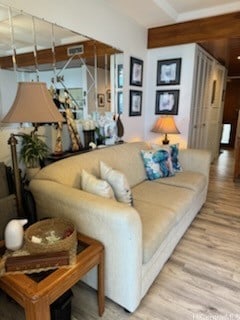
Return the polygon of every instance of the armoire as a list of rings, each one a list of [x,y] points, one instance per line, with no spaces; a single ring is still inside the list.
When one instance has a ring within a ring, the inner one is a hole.
[[[196,48],[195,62],[194,67],[194,76],[192,96],[192,102],[190,116],[190,122],[188,140],[188,148],[206,149],[211,151],[211,157],[213,162],[218,157],[220,150],[220,144],[222,132],[222,122],[227,73],[227,69],[198,45]]]

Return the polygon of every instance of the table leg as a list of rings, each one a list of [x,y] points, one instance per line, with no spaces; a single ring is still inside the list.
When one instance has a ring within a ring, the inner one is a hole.
[[[99,315],[100,317],[104,313],[105,307],[105,301],[104,284],[104,251],[102,250],[100,254],[100,261],[98,265],[98,299]]]
[[[25,312],[26,320],[51,320],[50,309],[49,303],[48,303],[47,299],[41,298],[41,299],[36,301],[30,300],[25,301]]]

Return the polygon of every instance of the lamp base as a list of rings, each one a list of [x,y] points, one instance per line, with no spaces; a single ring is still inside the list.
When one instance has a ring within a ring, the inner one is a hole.
[[[167,134],[165,134],[165,137],[162,141],[163,145],[165,145],[169,144],[169,141],[167,137]]]
[[[16,135],[12,134],[11,134],[9,139],[8,142],[9,146],[10,144],[11,151],[12,163],[13,167],[13,171],[15,187],[16,202],[18,215],[20,217],[24,217],[24,213],[22,199],[21,183],[21,179],[18,166],[17,154],[16,150],[16,146],[18,142],[16,138]]]
[[[162,140],[163,145],[165,145],[169,144],[169,140]]]

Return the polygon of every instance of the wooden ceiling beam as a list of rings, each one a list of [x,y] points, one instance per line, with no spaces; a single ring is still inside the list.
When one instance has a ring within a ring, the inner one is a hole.
[[[219,39],[223,38],[238,37],[240,36],[240,11],[233,13],[217,16],[190,21],[161,27],[150,28],[148,31],[148,48],[154,48],[190,43],[194,43],[207,40]]]

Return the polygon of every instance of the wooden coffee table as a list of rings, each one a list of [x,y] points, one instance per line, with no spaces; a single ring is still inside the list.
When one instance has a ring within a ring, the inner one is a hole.
[[[99,315],[102,316],[105,307],[104,292],[104,247],[100,242],[78,233],[77,237],[79,242],[83,248],[77,255],[76,260],[76,264],[66,268],[62,267],[48,272],[46,277],[45,277],[40,281],[34,281],[34,275],[26,274],[22,273],[18,274],[5,273],[0,279],[0,286],[3,290],[23,307],[25,311],[26,320],[50,320],[50,305],[75,284],[90,270],[97,265],[98,267],[98,303]],[[4,245],[3,240],[0,245]]]

